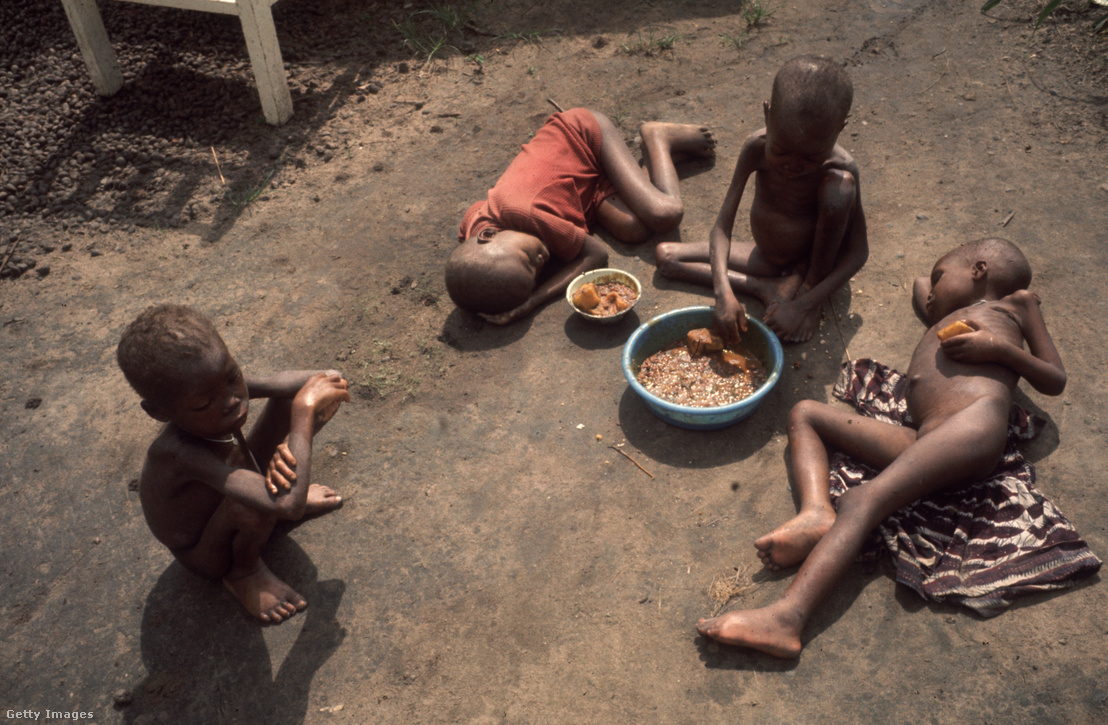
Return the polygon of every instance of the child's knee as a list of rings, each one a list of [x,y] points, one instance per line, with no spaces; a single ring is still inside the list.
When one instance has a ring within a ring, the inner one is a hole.
[[[637,218],[632,216],[612,226],[615,227],[608,229],[618,240],[626,244],[635,245],[641,244],[648,240],[652,235],[652,231]]]
[[[267,539],[278,518],[275,515],[238,501],[227,498],[223,503],[227,519],[237,532]]]
[[[666,277],[670,277],[676,274],[680,264],[679,247],[679,243],[668,242],[658,243],[655,249],[655,259],[656,265],[662,275]]]
[[[643,221],[650,231],[657,235],[668,232],[679,226],[683,219],[684,211],[683,202],[668,198],[666,200],[660,201],[652,208]]]
[[[810,427],[815,417],[825,409],[826,405],[813,400],[801,400],[793,406],[788,417],[788,429],[791,430],[796,427]]]
[[[857,524],[867,530],[878,524],[884,517],[879,509],[879,503],[866,488],[866,484],[848,489],[839,498],[836,505],[837,520],[841,520],[843,525]]]

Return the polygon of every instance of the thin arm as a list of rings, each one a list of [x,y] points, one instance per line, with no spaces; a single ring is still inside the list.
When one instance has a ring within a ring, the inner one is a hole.
[[[1059,395],[1064,391],[1067,381],[1067,376],[1059,354],[1047,329],[1041,311],[1038,299],[1034,294],[1024,290],[1013,295],[1022,312],[1022,324],[1023,332],[1028,349],[1014,346],[1006,347],[1004,357],[1000,362],[1023,377],[1036,390],[1044,394],[1054,396]]]

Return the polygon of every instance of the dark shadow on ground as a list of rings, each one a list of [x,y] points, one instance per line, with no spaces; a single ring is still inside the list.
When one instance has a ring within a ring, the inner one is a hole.
[[[609,349],[622,346],[642,321],[633,307],[625,316],[611,323],[602,323],[586,319],[579,315],[571,312],[567,318],[564,327],[566,337],[573,343],[582,349],[591,350]]]
[[[67,89],[46,112],[42,106],[13,107],[13,113],[47,114],[31,123],[65,127],[64,135],[49,140],[50,151],[10,170],[14,191],[6,201],[11,215],[37,215],[70,225],[92,222],[94,232],[116,227],[162,229],[191,223],[215,206],[214,220],[196,232],[208,244],[219,241],[257,198],[264,196],[283,167],[305,165],[304,155],[326,163],[341,145],[316,135],[349,104],[373,103],[380,86],[368,80],[382,68],[432,72],[428,58],[498,52],[504,46],[570,34],[615,34],[599,46],[614,44],[626,53],[657,57],[675,52],[658,43],[667,21],[693,16],[734,18],[734,3],[723,0],[633,5],[583,17],[562,17],[561,8],[525,0],[464,8],[475,15],[445,35],[434,54],[416,46],[443,31],[431,21],[447,4],[422,1],[401,4],[380,0],[322,0],[277,3],[272,14],[289,80],[295,115],[282,128],[264,123],[240,23],[235,16],[127,3],[110,3],[100,6],[105,27],[125,80],[122,89],[107,99],[92,94],[88,71],[76,50],[73,34],[59,4],[50,0],[23,0],[0,24],[0,45],[9,49],[15,68],[37,66],[58,74],[29,89],[29,96]],[[682,165],[683,177],[710,169],[710,162],[695,161]],[[217,175],[227,178],[209,198],[197,198]],[[215,146],[225,155],[220,169]]]
[[[784,419],[779,415],[774,402],[775,390],[770,393],[761,406],[751,417],[732,426],[717,431],[693,431],[672,426],[653,415],[635,391],[628,385],[619,402],[618,417],[622,432],[630,444],[657,461],[681,468],[696,469],[709,469],[743,460],[755,454],[767,444],[777,430],[783,430]]]
[[[489,322],[474,314],[455,308],[448,315],[443,325],[443,329],[438,337],[439,341],[461,352],[485,351],[508,346],[522,338],[529,330],[533,323],[533,314],[507,325],[497,325]]]
[[[695,641],[706,669],[753,670],[776,672],[784,672],[794,669],[803,657],[791,660],[783,660],[752,649],[721,644],[703,636],[698,636]],[[817,610],[805,628],[801,638],[804,647],[808,647],[819,635],[837,622],[854,603],[864,589],[883,575],[876,573],[864,573],[861,567],[855,566],[847,574],[831,596]],[[774,578],[790,578],[795,575],[797,568],[790,568]],[[723,611],[745,608],[740,606],[732,606]]]
[[[1033,417],[1039,419],[1039,434],[1031,440],[1020,444],[1020,451],[1027,461],[1034,463],[1047,457],[1057,448],[1060,442],[1058,428],[1052,417],[1030,399],[1022,389],[1017,388],[1013,397],[1013,402],[1028,411]]]
[[[275,675],[272,671],[271,658],[262,634],[263,626],[248,615],[221,585],[200,579],[175,562],[165,570],[148,596],[141,626],[141,653],[148,677],[132,691],[133,702],[124,710],[124,722],[245,722],[288,724],[304,722],[312,677],[343,641],[346,630],[334,619],[346,586],[341,580],[316,581],[317,571],[302,549],[292,539],[277,537],[268,548],[265,557],[271,568],[309,600],[301,631]],[[292,627],[300,624],[294,620],[278,626]]]

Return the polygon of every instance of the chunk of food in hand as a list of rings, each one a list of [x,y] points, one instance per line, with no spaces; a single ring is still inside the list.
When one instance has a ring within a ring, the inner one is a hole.
[[[586,283],[573,295],[572,299],[575,306],[583,311],[591,311],[601,303],[601,299],[594,284]]]
[[[723,350],[724,345],[722,339],[707,328],[701,328],[689,331],[686,336],[686,345],[690,354],[694,357],[713,352],[717,352]]]
[[[958,320],[937,331],[937,335],[942,342],[952,337],[963,334],[973,332],[974,328],[970,327],[965,321]]]

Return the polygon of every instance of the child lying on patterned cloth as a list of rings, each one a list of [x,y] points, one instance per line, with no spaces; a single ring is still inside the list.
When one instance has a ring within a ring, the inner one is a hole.
[[[870,562],[882,554],[881,543],[896,558],[896,579],[927,599],[963,605],[988,618],[1002,613],[1017,595],[1072,587],[1077,579],[1097,571],[1101,563],[1065,516],[1034,486],[1035,468],[1018,452],[1018,443],[1036,438],[1044,421],[1013,404],[1008,423],[1008,443],[1000,462],[988,478],[969,485],[945,490],[922,499],[891,514],[878,527],[862,558]],[[910,425],[903,374],[874,361],[863,358],[843,365],[842,376],[832,394],[856,407],[861,415],[899,425]],[[879,472],[839,452],[831,457],[831,496],[834,503],[848,489],[870,482]]]
[[[1039,309],[1039,298],[1028,291],[1032,273],[1023,252],[1005,239],[982,239],[950,251],[935,264],[930,277],[916,280],[913,303],[918,315],[930,326],[913,353],[908,372],[894,394],[904,399],[904,424],[845,412],[815,401],[801,401],[791,411],[788,428],[790,459],[802,508],[796,517],[754,542],[763,563],[773,570],[804,563],[781,599],[761,609],[733,611],[698,623],[700,632],[721,642],[755,648],[780,658],[798,657],[803,647],[800,636],[808,620],[861,551],[868,535],[892,514],[935,494],[955,496],[994,472],[1006,452],[1013,392],[1021,376],[1040,392],[1053,396],[1063,392],[1067,376]],[[829,451],[841,451],[879,472],[869,482],[842,492],[835,508],[831,507]],[[946,338],[947,327],[960,322],[962,333]],[[1090,553],[1082,568],[1100,566]]]

